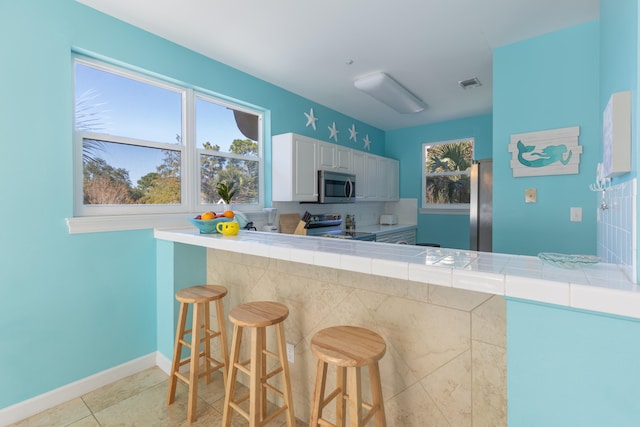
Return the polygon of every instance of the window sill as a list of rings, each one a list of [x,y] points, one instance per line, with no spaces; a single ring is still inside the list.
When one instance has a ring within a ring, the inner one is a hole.
[[[470,212],[468,208],[420,208],[419,213],[422,214],[445,215],[465,215],[469,216]]]
[[[146,215],[129,215],[107,216],[81,217],[66,218],[68,228],[70,234],[77,234],[99,232],[104,232],[134,230],[160,228],[185,228],[191,226],[188,220],[189,214],[150,214]]]

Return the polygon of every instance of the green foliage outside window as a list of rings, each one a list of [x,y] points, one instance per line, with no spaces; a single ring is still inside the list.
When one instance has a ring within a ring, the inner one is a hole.
[[[469,171],[473,161],[473,141],[466,141],[427,145],[425,149],[425,199],[428,204],[459,204],[470,203],[470,180]]]

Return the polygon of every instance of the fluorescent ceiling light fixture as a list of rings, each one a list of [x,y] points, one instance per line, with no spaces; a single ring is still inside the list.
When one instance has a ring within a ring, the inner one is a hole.
[[[409,113],[415,113],[423,111],[427,105],[407,90],[385,73],[378,73],[355,80],[354,84],[356,88],[365,92],[369,95],[400,113],[406,114]]]

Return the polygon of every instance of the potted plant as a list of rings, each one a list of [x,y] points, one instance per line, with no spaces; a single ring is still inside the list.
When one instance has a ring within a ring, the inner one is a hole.
[[[218,194],[225,204],[225,210],[230,210],[230,206],[231,200],[236,193],[236,190],[233,189],[235,183],[231,182],[228,186],[226,183],[222,182],[216,186],[216,190]]]

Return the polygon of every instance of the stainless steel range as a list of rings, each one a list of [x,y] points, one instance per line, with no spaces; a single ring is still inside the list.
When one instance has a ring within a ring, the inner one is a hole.
[[[375,241],[375,234],[371,233],[352,231],[347,232],[342,229],[342,218],[340,214],[335,214],[330,213],[326,214],[311,214],[307,224],[307,235],[311,236],[359,240],[370,241]]]

